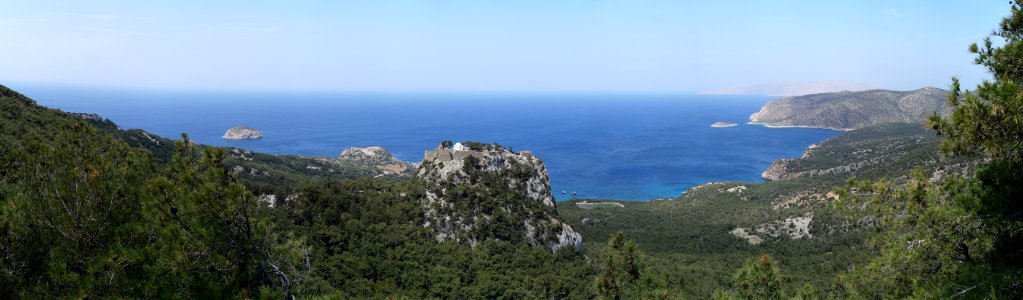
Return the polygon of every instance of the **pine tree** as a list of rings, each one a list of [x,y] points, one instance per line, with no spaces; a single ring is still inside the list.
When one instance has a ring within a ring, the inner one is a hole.
[[[763,255],[756,258],[752,258],[740,269],[736,273],[733,277],[735,291],[740,298],[747,299],[783,299],[782,287],[782,283],[778,269],[775,265],[774,261],[767,255]]]
[[[626,241],[623,232],[617,232],[610,237],[608,243],[608,255],[602,266],[602,270],[596,279],[597,290],[602,298],[609,299],[630,299],[634,298],[653,299],[668,299],[673,298],[672,294],[664,288],[664,284],[656,279],[644,266],[636,244],[632,241]]]
[[[981,162],[974,175],[967,178],[946,178],[935,184],[922,169],[915,170],[906,185],[896,185],[886,182],[853,182],[862,197],[842,190],[839,206],[852,216],[874,221],[879,233],[871,240],[880,254],[867,264],[859,266],[842,280],[840,289],[856,296],[871,298],[1018,297],[1023,291],[1023,237],[1023,157],[1023,91],[1020,86],[1023,75],[1023,12],[1018,1],[1011,3],[1011,14],[1002,20],[998,29],[979,46],[975,43],[968,49],[977,56],[974,62],[987,68],[994,81],[983,81],[974,91],[962,90],[958,78],[953,78],[949,102],[953,109],[950,116],[931,115],[928,124],[942,137],[941,150],[948,155],[975,156]],[[1001,39],[998,47],[993,39]]]

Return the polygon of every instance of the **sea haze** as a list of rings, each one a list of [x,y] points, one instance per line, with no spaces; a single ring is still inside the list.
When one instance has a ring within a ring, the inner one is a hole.
[[[750,114],[757,111],[770,98],[757,96],[695,95],[479,94],[283,93],[179,92],[43,87],[16,87],[43,105],[68,111],[95,113],[112,120],[124,128],[138,128],[167,137],[178,138],[183,131],[200,143],[221,146],[233,146],[266,153],[335,156],[347,147],[383,146],[400,159],[418,162],[426,150],[435,148],[441,140],[497,142],[517,150],[531,150],[546,163],[555,197],[566,201],[574,191],[582,198],[643,200],[677,196],[688,187],[712,181],[761,182],[760,174],[775,159],[800,156],[807,146],[838,133],[830,130],[798,128],[770,128],[744,124]],[[230,141],[220,138],[226,130],[237,125],[247,125],[263,132],[262,140]],[[739,123],[738,127],[719,128],[709,127],[716,121]]]

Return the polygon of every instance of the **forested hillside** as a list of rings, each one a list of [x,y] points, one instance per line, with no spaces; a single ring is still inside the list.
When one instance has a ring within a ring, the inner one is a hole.
[[[311,180],[298,176],[285,178],[290,185],[272,190],[281,200],[269,203],[241,182],[260,189],[265,182],[246,179],[225,166],[231,153],[258,156],[243,150],[205,147],[185,139],[173,141],[137,131],[121,131],[105,120],[87,123],[80,116],[42,107],[20,94],[0,85],[0,199],[0,293],[17,298],[88,297],[278,298],[290,295],[334,295],[340,297],[463,298],[524,297],[583,298],[592,297],[591,268],[575,249],[553,252],[521,242],[483,241],[473,247],[452,242],[437,242],[423,222],[421,199],[425,190],[417,181],[381,179],[342,180],[328,175]],[[267,166],[288,165],[288,160],[267,162]]]
[[[848,218],[831,207],[837,195],[832,190],[846,186],[848,178],[873,179],[887,178],[896,182],[906,182],[913,167],[919,166],[930,174],[963,163],[959,160],[940,156],[938,149],[938,139],[920,124],[890,123],[851,131],[834,137],[809,150],[804,157],[785,160],[794,171],[852,165],[874,156],[883,154],[884,161],[841,172],[808,172],[803,176],[758,184],[735,182],[710,183],[689,189],[679,199],[644,202],[576,200],[560,208],[565,220],[586,237],[585,248],[588,256],[600,256],[605,241],[617,232],[622,232],[647,254],[652,271],[660,274],[668,285],[682,294],[697,297],[710,294],[728,284],[734,272],[748,258],[768,253],[781,266],[781,277],[789,295],[807,283],[814,286],[821,297],[832,292],[835,277],[853,266],[866,261],[872,251],[865,239],[873,232],[868,222]]]
[[[700,297],[735,289],[734,273],[750,258],[768,253],[782,293],[826,296],[843,290],[836,282],[852,266],[866,263],[878,252],[866,242],[877,227],[835,210],[830,203],[839,196],[831,191],[851,178],[907,182],[912,166],[922,166],[928,175],[971,161],[938,155],[938,139],[916,124],[885,124],[848,132],[820,143],[802,158],[787,160],[788,171],[804,175],[762,184],[714,183],[693,188],[676,200],[625,203],[621,206],[574,202],[558,205],[561,218],[584,236],[583,253],[567,250],[552,253],[522,241],[479,240],[474,247],[454,242],[437,242],[432,229],[424,226],[423,200],[428,189],[420,180],[362,179],[341,181],[335,176],[298,175],[267,192],[277,201],[268,202],[250,191],[264,186],[224,167],[231,153],[248,157],[264,155],[243,150],[210,148],[150,135],[140,131],[122,131],[109,121],[61,112],[40,107],[24,97],[5,88],[4,156],[5,246],[7,280],[10,293],[27,296],[53,290],[63,295],[157,295],[166,294],[337,295],[345,297],[395,296],[457,298],[550,296],[586,298],[602,294],[660,297]],[[177,281],[165,281],[183,261],[207,267]],[[861,164],[858,168],[832,172],[806,172],[853,164],[883,156],[883,163]],[[36,247],[18,247],[41,241],[54,245],[46,255]],[[72,198],[82,209],[73,212],[59,209]],[[123,238],[128,233],[135,238],[160,241],[154,246]],[[55,194],[43,187],[62,186],[65,190]],[[51,174],[53,178],[40,181],[29,170],[36,174]],[[158,154],[172,144],[170,159]],[[67,195],[96,195],[89,199]],[[78,235],[95,239],[83,243]],[[84,220],[104,219],[96,225]],[[69,234],[63,228],[81,228]],[[200,248],[201,257],[189,257]],[[77,182],[72,174],[85,174]],[[761,258],[746,267],[757,267]],[[145,285],[128,288],[126,283]]]

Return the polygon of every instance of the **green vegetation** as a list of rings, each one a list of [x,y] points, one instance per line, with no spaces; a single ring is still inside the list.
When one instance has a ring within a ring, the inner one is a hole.
[[[468,141],[463,144],[467,149],[477,151],[500,151],[505,150],[503,146],[497,143],[487,144],[479,142],[473,141]],[[447,141],[447,144],[450,145],[450,141]],[[442,147],[444,144],[442,142]]]
[[[643,298],[647,299],[660,298],[670,298],[671,295],[645,265],[644,257],[638,252],[636,244],[632,241],[625,241],[623,232],[619,232],[611,236],[608,242],[608,252],[606,259],[600,267],[603,269],[596,279],[597,288],[601,296],[608,299],[628,299]]]
[[[625,207],[620,207],[609,201],[579,200],[564,203],[558,207],[561,218],[584,237],[584,252],[590,257],[604,257],[607,250],[604,242],[619,230],[632,239],[646,255],[651,270],[672,294],[692,298],[706,297],[725,287],[732,287],[735,273],[750,258],[767,254],[776,262],[785,295],[797,295],[809,285],[817,296],[822,297],[835,291],[835,278],[853,266],[865,263],[873,253],[866,239],[875,232],[868,222],[859,221],[834,209],[828,193],[838,187],[844,187],[849,177],[876,180],[889,177],[891,182],[906,182],[912,166],[922,166],[931,172],[962,163],[963,159],[942,159],[937,150],[938,141],[918,124],[882,124],[848,132],[823,142],[806,157],[789,161],[793,171],[827,169],[882,157],[884,163],[870,164],[857,169],[756,184],[733,182],[714,183],[691,189],[678,199],[643,202],[618,201]],[[729,232],[737,228],[751,228],[794,217],[812,217],[807,230],[812,237],[796,238],[783,234],[777,236],[761,233],[755,234],[764,241],[755,246]],[[896,155],[873,149],[898,149]]]
[[[223,156],[223,150],[204,149],[201,154],[186,139],[178,144],[178,150],[169,164],[156,164],[150,152],[130,147],[112,136],[98,131],[74,116],[35,106],[32,101],[6,88],[0,88],[4,116],[0,138],[2,150],[0,221],[2,243],[0,269],[3,294],[26,298],[109,296],[160,297],[172,295],[203,295],[210,297],[259,294],[260,278],[267,275],[263,263],[266,242],[252,233],[263,224],[254,215],[253,197],[241,185],[233,181],[218,165]]]
[[[422,226],[422,208],[416,200],[425,190],[415,182],[399,182],[363,179],[329,182],[300,188],[298,200],[284,203],[274,210],[274,217],[283,223],[292,222],[286,229],[308,238],[312,245],[312,272],[302,281],[301,294],[311,295],[334,294],[344,298],[358,297],[441,298],[467,298],[472,299],[504,297],[508,298],[537,297],[548,298],[585,297],[590,293],[587,279],[593,274],[581,255],[571,250],[554,253],[519,242],[499,241],[483,241],[474,248],[452,242],[436,243],[430,229]]]
[[[303,182],[316,181],[326,178],[355,178],[363,176],[374,176],[379,174],[378,170],[372,166],[351,164],[338,164],[321,158],[292,155],[276,155],[261,153],[235,148],[224,148],[227,154],[221,164],[232,173],[234,177],[251,189],[261,194],[284,193]],[[165,163],[170,162],[175,152],[175,141],[137,129],[123,130],[110,120],[91,114],[71,114],[79,117],[94,127],[135,148],[143,149],[150,153],[157,162]],[[389,179],[401,179],[397,176],[384,176]]]
[[[909,185],[893,186],[884,181],[870,182],[853,181],[847,195],[854,187],[861,195],[866,190],[871,195],[850,197],[840,205],[853,214],[877,219],[879,232],[871,241],[879,248],[879,254],[863,267],[849,273],[847,288],[850,293],[868,297],[893,297],[939,298],[954,297],[979,298],[1016,298],[1023,292],[1023,221],[1020,217],[1023,213],[1023,175],[1018,172],[1023,169],[1023,92],[1020,85],[1023,81],[1023,15],[1019,2],[1014,2],[1011,15],[1003,19],[993,37],[1002,39],[1003,45],[996,48],[990,38],[985,39],[983,46],[971,45],[970,51],[978,55],[975,63],[987,67],[995,81],[985,81],[974,91],[961,91],[958,79],[953,79],[953,91],[948,100],[955,109],[948,118],[935,115],[930,118],[930,124],[943,138],[940,146],[944,152],[954,155],[980,156],[989,160],[979,166],[975,176],[966,178],[945,178],[942,182],[932,183],[919,171],[915,172]]]
[[[762,298],[745,293],[742,275],[729,276],[728,270],[739,268],[740,259],[766,253],[776,258],[782,294],[803,298],[1012,298],[1020,296],[1022,242],[1019,196],[1021,160],[1020,151],[1023,105],[1017,73],[1023,15],[1016,4],[1012,15],[1004,20],[996,36],[1006,39],[1003,47],[971,47],[978,55],[978,63],[989,67],[997,80],[981,84],[975,92],[961,92],[955,80],[949,104],[955,109],[948,117],[933,116],[930,124],[943,139],[934,139],[912,125],[885,124],[856,130],[830,139],[804,158],[789,161],[785,171],[799,176],[763,184],[719,183],[691,190],[678,201],[627,203],[624,208],[609,207],[586,209],[567,207],[560,209],[565,219],[590,241],[619,230],[637,238],[637,246],[650,254],[651,265],[665,274],[686,274],[677,279],[666,277],[669,288],[697,298],[712,294],[720,298]],[[762,236],[764,242],[754,246],[727,234],[729,230],[812,213],[811,239]],[[840,186],[834,208],[827,197],[814,197]],[[587,252],[599,253],[600,244],[586,243]],[[764,287],[776,285],[763,283],[749,286]],[[792,201],[792,205],[776,205]]]
[[[444,173],[443,163],[425,164],[420,170],[421,179],[426,183],[425,188],[432,198],[439,199],[429,204],[426,222],[437,225],[437,229],[452,239],[469,243],[492,239],[514,242],[527,242],[544,245],[546,241],[558,240],[556,235],[561,231],[560,223],[552,222],[551,218],[557,215],[556,208],[530,196],[528,183],[535,176],[539,176],[532,166],[511,159],[507,161],[509,167],[498,170],[489,170],[489,158],[478,158],[474,156],[467,156],[463,160],[460,172]],[[525,236],[527,231],[532,231],[533,236]]]
[[[734,272],[749,258],[767,254],[777,258],[785,288],[793,289],[808,283],[827,291],[836,275],[866,258],[863,232],[856,230],[827,234],[826,224],[840,223],[841,218],[821,204],[817,206],[811,230],[815,237],[809,239],[792,239],[785,236],[774,238],[767,237],[762,244],[753,245],[729,233],[734,227],[745,227],[790,216],[783,212],[775,212],[770,209],[769,202],[747,202],[722,196],[710,201],[722,201],[706,205],[674,200],[639,203],[625,202],[626,207],[582,209],[569,205],[560,207],[561,217],[584,237],[584,253],[590,257],[605,257],[610,250],[600,241],[609,239],[615,232],[624,231],[645,254],[650,274],[658,281],[664,283],[670,294],[697,298],[709,296],[715,291],[731,284]]]
[[[734,288],[738,296],[745,299],[783,299],[782,287],[778,269],[773,261],[769,256],[764,255],[757,258],[751,258],[734,276]]]
[[[113,297],[146,298],[279,298],[289,295],[355,297],[448,298],[543,297],[548,298],[591,297],[593,270],[582,255],[570,250],[555,253],[520,242],[484,241],[475,247],[435,241],[423,222],[419,200],[426,189],[418,181],[317,179],[273,190],[280,196],[273,209],[262,203],[225,164],[236,150],[195,145],[185,137],[176,142],[155,137],[146,148],[126,141],[139,132],[110,133],[117,126],[103,127],[84,122],[81,117],[37,106],[32,100],[0,86],[0,197],[0,293],[16,298]],[[156,157],[166,145],[173,145],[170,158]],[[261,187],[261,181],[248,181],[249,186]]]
[[[809,151],[813,154],[801,159],[786,160],[784,172],[788,174],[787,178],[812,176],[820,178],[829,177],[828,180],[843,180],[850,177],[879,179],[894,174],[904,174],[906,170],[919,166],[928,168],[959,163],[971,163],[968,158],[950,159],[941,157],[938,148],[939,140],[932,131],[923,128],[920,124],[906,123],[885,123],[856,130],[830,138]]]

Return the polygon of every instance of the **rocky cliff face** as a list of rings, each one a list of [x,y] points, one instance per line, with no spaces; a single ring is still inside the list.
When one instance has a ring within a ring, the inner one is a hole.
[[[919,123],[925,120],[928,115],[935,112],[946,114],[951,110],[946,104],[948,91],[929,87],[912,91],[871,90],[859,92],[845,92],[816,94],[785,98],[768,102],[760,111],[750,116],[750,123],[771,126],[785,126],[808,127],[848,130],[889,122]]]
[[[258,139],[262,137],[261,132],[252,128],[245,126],[237,126],[232,128],[225,132],[223,136],[224,139],[235,140],[254,139]]]
[[[415,175],[427,185],[426,197],[423,201],[426,226],[432,228],[438,241],[450,240],[471,245],[487,240],[523,241],[553,251],[565,248],[581,249],[582,239],[570,226],[557,220],[557,209],[550,190],[548,174],[542,161],[527,151],[515,153],[496,145],[468,143],[469,146],[443,144],[432,151],[427,151]]]

